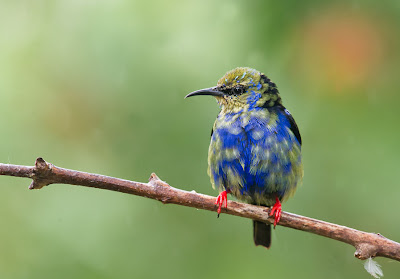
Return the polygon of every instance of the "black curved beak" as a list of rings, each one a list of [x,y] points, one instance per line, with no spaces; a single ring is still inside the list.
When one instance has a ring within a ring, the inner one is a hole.
[[[224,93],[216,89],[216,87],[210,87],[212,88],[208,88],[202,89],[192,92],[185,96],[185,98],[186,98],[199,95],[203,95],[216,96],[220,97],[224,96]]]

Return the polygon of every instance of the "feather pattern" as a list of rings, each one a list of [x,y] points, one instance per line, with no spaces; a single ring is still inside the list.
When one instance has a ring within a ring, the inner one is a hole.
[[[291,129],[291,125],[287,116],[282,110],[274,108],[259,108],[238,114],[228,113],[220,113],[214,125],[209,151],[209,173],[212,185],[222,191],[228,188],[238,199],[251,203],[266,205],[273,205],[276,195],[280,200],[284,200],[292,195],[303,174],[300,149],[300,143]]]

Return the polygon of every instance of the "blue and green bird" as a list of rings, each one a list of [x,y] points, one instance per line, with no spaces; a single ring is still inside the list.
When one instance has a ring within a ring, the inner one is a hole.
[[[283,105],[276,85],[265,75],[257,70],[245,67],[238,67],[228,72],[218,81],[217,86],[195,91],[185,96],[209,95],[215,97],[221,108],[212,130],[208,156],[208,172],[213,187],[219,189],[220,193],[217,198],[218,210],[218,216],[223,204],[227,205],[227,194],[230,193],[240,200],[251,204],[267,206],[273,206],[269,214],[275,217],[274,227],[279,221],[281,213],[281,202],[293,195],[303,176],[303,170],[301,154],[301,138],[299,130],[293,117]],[[255,244],[269,248],[271,244],[271,225],[253,220],[253,236]]]

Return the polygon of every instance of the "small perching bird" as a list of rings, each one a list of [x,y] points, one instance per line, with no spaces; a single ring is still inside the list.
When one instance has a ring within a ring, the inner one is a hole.
[[[269,214],[275,217],[274,226],[279,222],[281,214],[281,202],[293,195],[303,176],[303,169],[301,159],[301,137],[297,125],[289,112],[282,104],[281,98],[275,84],[261,72],[247,67],[239,67],[228,72],[218,81],[217,86],[192,92],[186,96],[210,95],[215,97],[221,108],[212,130],[208,156],[208,171],[213,187],[219,189],[220,193],[216,201],[219,216],[223,205],[227,206],[227,194],[230,193],[240,200],[252,204],[267,206],[273,206]],[[271,244],[271,229],[269,224],[253,220],[254,240],[255,244],[269,248]]]

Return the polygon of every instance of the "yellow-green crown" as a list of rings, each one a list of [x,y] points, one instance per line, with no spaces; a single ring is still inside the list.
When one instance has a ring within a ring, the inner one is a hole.
[[[254,69],[247,67],[238,67],[226,73],[218,82],[216,88],[221,91],[230,96],[234,97],[238,97],[242,95],[255,94],[253,93],[259,94],[259,98],[269,102],[264,104],[267,106],[272,106],[276,104],[281,104],[281,99],[278,92],[276,84],[271,81],[266,75]]]
[[[258,71],[254,69],[247,67],[238,67],[228,72],[218,81],[217,85],[220,86],[225,86],[227,87],[240,85],[247,86],[252,84],[256,84],[260,82],[261,73]]]

